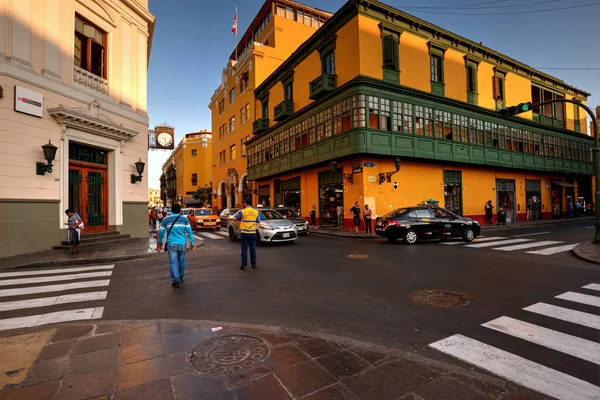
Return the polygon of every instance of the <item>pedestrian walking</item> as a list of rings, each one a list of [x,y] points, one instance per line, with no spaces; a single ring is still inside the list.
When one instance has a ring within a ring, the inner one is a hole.
[[[344,212],[343,207],[341,204],[336,207],[337,222],[338,224],[338,229],[343,229],[344,225]]]
[[[353,215],[353,220],[355,227],[355,232],[358,236],[359,232],[360,220],[360,210],[359,203],[357,200],[354,205],[350,210],[350,211]]]
[[[310,212],[311,226],[316,229],[317,228],[316,223],[316,210],[317,212],[316,206],[317,205],[313,204],[311,209]]]
[[[489,200],[488,201],[485,205],[485,209],[486,219],[488,224],[492,224],[493,214],[493,207],[492,202],[493,201]]]
[[[180,214],[181,208],[181,204],[174,204],[172,207],[172,214],[162,220],[158,234],[157,250],[163,249],[162,243],[166,233],[165,249],[168,253],[172,283],[173,288],[180,288],[180,283],[184,277],[186,266],[186,246],[188,239],[190,243],[190,251],[194,249],[194,236],[188,219]]]
[[[260,224],[260,214],[256,209],[252,208],[250,200],[244,199],[242,202],[242,209],[238,211],[235,215],[236,220],[240,221],[241,258],[241,265],[240,269],[245,271],[248,263],[248,247],[250,250],[251,265],[253,269],[257,269],[256,244],[256,229],[259,222]]]
[[[363,214],[365,224],[366,234],[368,235],[373,233],[372,228],[372,211],[369,207],[368,204],[365,204]]]
[[[68,216],[68,220],[64,224],[68,226],[68,239],[69,243],[73,246],[71,254],[78,254],[78,246],[80,242],[80,237],[81,229],[83,229],[83,221],[80,215],[74,212],[70,209],[66,209],[64,213]]]
[[[151,227],[152,229],[156,229],[157,215],[156,207],[153,207],[151,211],[150,218],[151,216]]]

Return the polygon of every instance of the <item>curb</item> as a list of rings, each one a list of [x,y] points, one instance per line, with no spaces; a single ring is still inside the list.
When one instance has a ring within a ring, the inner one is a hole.
[[[320,231],[310,231],[309,235],[325,236],[342,238],[357,239],[380,239],[383,237],[376,235],[372,236],[360,235],[342,235]]]
[[[459,366],[401,350],[341,336],[280,326],[205,320],[175,319],[159,319],[155,320],[92,320],[73,322],[49,324],[28,329],[18,329],[8,334],[0,332],[0,337],[4,338],[45,329],[60,327],[76,326],[84,324],[90,325],[117,324],[169,324],[204,325],[210,325],[233,329],[247,329],[284,334],[289,334],[324,340],[352,347],[378,352],[423,364],[430,367],[441,369],[447,372],[483,382],[496,387],[504,389],[510,382],[492,375],[475,371]]]
[[[588,262],[600,265],[600,259],[595,258],[582,254],[580,248],[587,244],[588,243],[583,243],[576,246],[576,247],[572,249],[572,253],[578,258]]]

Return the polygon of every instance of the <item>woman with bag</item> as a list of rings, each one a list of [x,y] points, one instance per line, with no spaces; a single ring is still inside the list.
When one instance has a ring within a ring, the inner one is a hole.
[[[68,221],[63,224],[68,225],[68,241],[73,247],[71,254],[78,254],[78,246],[80,242],[80,232],[83,227],[83,221],[79,214],[75,213],[70,209],[66,209],[65,213],[68,217]]]

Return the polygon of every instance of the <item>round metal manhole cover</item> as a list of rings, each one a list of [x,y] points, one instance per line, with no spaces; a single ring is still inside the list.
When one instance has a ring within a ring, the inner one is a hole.
[[[351,259],[365,259],[369,257],[368,255],[360,254],[351,254],[347,256],[347,257]]]
[[[413,293],[412,296],[413,301],[428,305],[446,308],[451,308],[467,306],[471,301],[471,296],[464,293],[447,290],[420,290]]]
[[[189,357],[189,361],[194,368],[202,375],[223,375],[232,374],[247,370],[264,361],[270,353],[270,347],[268,343],[261,339],[256,337],[245,335],[229,335],[208,340],[195,347]]]

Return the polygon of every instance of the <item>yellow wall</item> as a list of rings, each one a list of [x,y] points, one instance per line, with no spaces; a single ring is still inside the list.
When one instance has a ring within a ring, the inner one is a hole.
[[[383,79],[382,58],[382,46],[381,31],[379,27],[379,22],[366,16],[360,15],[353,20],[344,28],[351,27],[355,32],[358,28],[358,33],[359,54],[356,54],[356,46],[351,42],[344,43],[345,49],[349,55],[340,54],[339,59],[343,64],[339,66],[347,69],[346,63],[351,62],[360,56],[360,74],[369,76],[379,79]],[[340,45],[346,40],[357,39],[352,35],[345,34],[338,36],[337,40]],[[358,75],[354,70],[350,79]],[[342,83],[350,80],[343,76]],[[338,73],[338,85],[340,85],[340,77]],[[354,59],[348,57],[353,55]],[[337,67],[337,58],[336,60],[336,69]]]
[[[299,110],[306,106],[312,102],[309,98],[310,91],[309,87],[309,83],[320,75],[321,65],[320,56],[318,52],[314,51],[300,64],[294,69],[294,81],[293,85],[294,97],[294,107],[295,111]],[[340,52],[339,48],[336,52],[336,56]]]
[[[466,90],[466,70],[464,58],[464,54],[453,49],[449,49],[445,51],[444,60],[444,70],[445,92],[445,96],[457,100],[465,102],[467,101]]]
[[[488,63],[484,61],[480,61],[478,69],[478,106],[486,108],[496,110],[496,103],[493,97],[493,78],[494,76],[493,65]]]
[[[400,51],[399,55],[400,63],[400,82],[402,85],[429,92],[431,88],[430,81],[429,51],[427,46],[428,40],[404,31],[400,37]],[[381,56],[377,61],[381,63]]]
[[[531,102],[532,99],[531,94],[531,81],[528,79],[511,72],[508,72],[506,76],[505,87],[505,101],[507,106],[511,106],[526,102]],[[526,113],[518,114],[519,117],[531,120],[533,115],[530,111]]]

